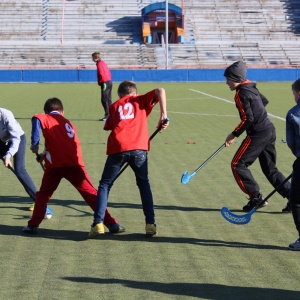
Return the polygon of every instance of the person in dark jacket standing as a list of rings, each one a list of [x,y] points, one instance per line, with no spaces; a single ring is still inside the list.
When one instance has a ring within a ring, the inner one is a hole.
[[[275,147],[276,133],[273,123],[268,119],[265,107],[268,102],[267,98],[262,95],[256,87],[256,84],[246,79],[246,65],[243,61],[238,61],[229,66],[225,71],[226,83],[232,91],[236,92],[234,99],[240,116],[241,121],[235,129],[226,137],[225,146],[228,147],[233,143],[235,138],[246,132],[246,136],[233,158],[231,164],[232,172],[237,183],[243,192],[249,196],[249,201],[242,209],[247,212],[255,207],[266,206],[267,202],[262,203],[263,199],[259,186],[248,167],[252,165],[258,157],[261,169],[268,180],[275,189],[279,185],[286,179],[276,166],[276,151]],[[277,191],[283,197],[289,199],[290,183],[288,182]],[[285,212],[290,212],[289,201],[287,205],[282,211]]]
[[[293,163],[293,170],[291,184],[290,200],[292,212],[294,223],[298,232],[298,236],[297,240],[293,243],[289,244],[289,250],[300,250],[300,183],[300,121],[299,117],[300,113],[300,79],[297,79],[292,85],[292,90],[294,98],[296,105],[291,108],[288,112],[286,116],[286,138],[287,144],[290,149],[295,156],[295,160]]]
[[[96,63],[97,69],[97,78],[98,84],[101,88],[101,102],[104,109],[104,117],[99,119],[99,121],[106,121],[108,114],[108,107],[112,102],[111,98],[112,86],[112,78],[111,73],[107,65],[101,58],[101,54],[98,52],[94,52],[92,55],[92,60]]]

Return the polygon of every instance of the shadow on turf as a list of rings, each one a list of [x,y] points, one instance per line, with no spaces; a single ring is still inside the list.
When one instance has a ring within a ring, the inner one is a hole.
[[[10,206],[0,206],[0,210],[3,209],[17,209],[21,211],[25,211],[29,213],[29,206],[30,206],[32,202],[30,198],[29,197],[7,196],[0,196],[0,203],[6,203],[13,204]],[[65,200],[51,199],[48,204],[51,209],[52,204],[53,205],[57,205],[70,208],[70,210],[74,210],[83,214],[81,215],[76,215],[76,217],[79,217],[92,216],[93,214],[92,210],[88,211],[81,210],[77,207],[83,205],[81,206],[85,206],[89,209],[90,209],[87,203],[83,200]],[[24,218],[28,218],[31,216],[29,215],[27,216],[16,216],[17,219]],[[66,215],[67,217],[70,216],[74,216],[72,215]]]
[[[33,238],[76,241],[81,242],[87,241],[91,243],[100,243],[107,240],[112,240],[122,242],[138,241],[139,242],[164,243],[177,244],[188,244],[200,246],[218,247],[237,248],[268,250],[286,250],[289,248],[280,246],[245,243],[241,242],[228,242],[225,240],[221,240],[205,239],[185,237],[175,237],[157,236],[150,238],[142,233],[125,233],[113,235],[108,232],[104,235],[100,235],[97,237],[92,239],[88,239],[88,234],[89,228],[85,231],[63,230],[45,229],[42,223],[37,234],[32,235],[23,233],[22,228],[18,226],[0,225],[0,235],[11,235],[22,236],[26,238]],[[25,221],[24,226],[27,225]]]
[[[295,300],[300,298],[300,292],[288,290],[267,288],[249,287],[243,287],[229,286],[217,284],[187,283],[178,282],[172,283],[133,281],[134,280],[115,279],[111,279],[88,277],[62,277],[62,279],[78,283],[89,283],[103,285],[107,285],[111,284],[116,285],[120,285],[129,288],[141,290],[145,290],[179,296],[186,296],[207,299],[221,300],[226,299],[249,299],[253,300],[258,299],[284,299]]]
[[[221,210],[221,206],[220,209],[205,207],[194,207],[184,206],[164,205],[157,205],[155,204],[154,206],[156,210],[166,210],[175,211],[173,210],[180,211],[187,211],[195,212],[193,211],[206,212],[220,212]],[[108,203],[108,207],[111,208],[121,208],[138,209],[142,209],[142,208],[141,204],[123,203]],[[255,212],[257,213],[272,214],[280,214],[286,215],[281,212],[282,211],[274,212],[260,210]],[[233,208],[232,212],[236,212],[242,214],[246,214],[246,212],[236,209],[235,211]]]
[[[82,212],[84,214],[81,216],[92,216],[92,211],[89,213],[74,207],[77,206],[88,206],[84,200],[67,200],[51,199],[48,204],[51,208],[51,205],[61,205],[65,207],[69,207],[70,209]],[[185,211],[190,211],[209,212],[207,211],[214,212],[220,212],[221,208],[220,209],[201,207],[180,206],[168,205],[154,205],[156,210]],[[28,204],[28,207],[32,203],[30,197],[6,196],[0,196],[0,203]],[[108,208],[115,208],[136,209],[141,210],[142,206],[138,198],[136,204],[130,203],[126,203],[108,202]],[[274,214],[282,214],[282,211],[275,212],[271,212],[260,210],[255,213]],[[232,209],[231,211],[237,213],[246,214],[241,210],[237,210]],[[8,207],[9,206],[1,207],[0,208],[18,208],[17,205]],[[20,210],[27,211],[27,207],[19,207]]]
[[[164,205],[155,205],[155,209],[163,210],[167,210],[190,211],[220,211],[217,209],[204,208],[194,207],[182,206]],[[28,204],[28,207],[32,202],[29,197],[7,196],[0,196],[0,203],[11,203],[16,205],[7,208],[18,208],[17,205],[20,204]],[[62,205],[74,209],[73,205],[87,205],[84,200],[80,201],[81,200],[66,200],[52,199],[48,202],[49,206],[54,205]],[[125,203],[109,202],[108,205],[109,208],[121,208],[136,209],[141,210],[142,206],[138,198],[136,204],[130,203]],[[19,210],[26,210],[28,209],[20,206]]]

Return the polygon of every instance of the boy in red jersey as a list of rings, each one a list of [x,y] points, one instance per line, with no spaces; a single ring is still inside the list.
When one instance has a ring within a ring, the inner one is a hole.
[[[90,238],[94,237],[105,232],[103,224],[105,212],[107,205],[109,192],[119,172],[124,164],[128,163],[134,172],[136,178],[136,182],[140,192],[143,209],[146,225],[146,235],[151,236],[157,234],[155,220],[153,199],[148,177],[148,164],[147,153],[150,148],[150,143],[148,131],[147,118],[158,101],[160,105],[160,115],[158,124],[158,128],[167,129],[168,123],[162,123],[167,118],[166,99],[165,90],[162,88],[155,89],[143,95],[138,96],[136,84],[130,81],[123,81],[118,88],[118,95],[121,98],[109,106],[109,114],[106,122],[104,126],[104,130],[111,130],[107,144],[107,158],[98,190],[97,201],[96,208],[94,212],[94,220],[89,235]]]
[[[109,105],[113,102],[111,100],[112,82],[112,78],[111,73],[107,65],[101,58],[101,54],[98,52],[94,52],[92,55],[92,60],[96,63],[97,69],[97,78],[98,84],[101,88],[101,102],[104,109],[104,117],[98,120],[101,121],[105,121],[107,118]]]
[[[97,191],[94,187],[85,168],[82,156],[81,145],[76,133],[76,129],[72,123],[63,116],[64,112],[62,102],[57,98],[49,98],[44,105],[44,110],[45,114],[37,114],[33,116],[32,121],[31,149],[33,153],[38,153],[40,136],[41,129],[45,140],[45,150],[39,161],[45,160],[45,171],[42,179],[42,183],[40,189],[36,194],[35,206],[32,217],[29,221],[27,226],[23,228],[23,232],[28,233],[37,233],[38,227],[42,221],[46,211],[47,204],[53,193],[57,188],[62,178],[67,179],[78,191],[91,208],[94,210],[96,203]],[[124,227],[118,224],[116,219],[112,218],[107,209],[105,215],[104,223],[112,233],[116,233],[125,231]]]

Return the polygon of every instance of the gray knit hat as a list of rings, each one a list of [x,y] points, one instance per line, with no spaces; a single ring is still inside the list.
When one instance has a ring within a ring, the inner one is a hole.
[[[233,81],[238,83],[242,82],[246,80],[246,65],[245,63],[241,61],[238,61],[227,67],[224,73],[224,76]]]

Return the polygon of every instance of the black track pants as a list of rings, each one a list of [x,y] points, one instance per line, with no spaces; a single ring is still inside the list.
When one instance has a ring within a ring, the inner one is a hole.
[[[290,198],[290,202],[292,210],[293,217],[296,228],[298,231],[300,237],[300,158],[297,158],[294,163],[293,166],[293,173],[291,183]]]
[[[276,188],[285,178],[276,166],[276,151],[275,147],[276,135],[275,129],[271,130],[268,130],[255,135],[247,136],[243,141],[232,160],[231,165],[233,174],[237,183],[244,193],[248,194],[250,198],[255,197],[261,192],[258,184],[255,180],[249,168],[258,157],[260,165],[264,174],[273,187]],[[289,197],[290,182],[287,182],[282,188],[278,190],[278,193],[284,197]]]
[[[112,81],[107,81],[106,83],[105,81],[106,87],[106,89],[104,90],[102,85],[101,90],[101,102],[104,109],[104,114],[106,118],[108,114],[108,108],[109,106],[112,102],[111,98],[112,86]]]

